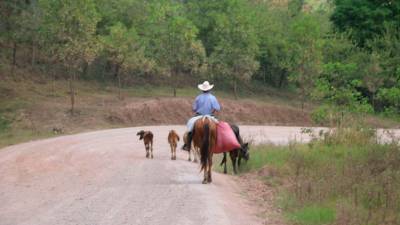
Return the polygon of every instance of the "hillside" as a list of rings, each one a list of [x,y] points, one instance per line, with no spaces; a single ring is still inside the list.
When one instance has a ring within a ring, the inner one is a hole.
[[[172,124],[184,124],[191,115],[191,103],[198,92],[196,88],[189,87],[178,89],[176,97],[171,97],[171,89],[167,87],[137,86],[123,88],[122,93],[122,99],[118,99],[118,89],[112,85],[101,84],[91,81],[79,81],[75,84],[77,88],[76,99],[76,113],[72,117],[70,113],[70,100],[67,80],[48,81],[37,77],[33,79],[24,78],[18,81],[10,78],[2,78],[0,85],[0,146],[3,146],[29,140],[56,135],[75,133],[84,131],[108,128],[149,125]],[[248,93],[238,100],[234,99],[230,93],[216,89],[215,94],[220,100],[223,110],[218,116],[220,119],[239,124],[310,126],[314,125],[310,117],[312,105],[307,104],[303,113],[293,93],[285,96],[280,96],[272,91],[264,93]],[[395,127],[397,123],[371,117],[368,122],[373,125],[383,127]]]
[[[52,81],[26,79],[22,81],[17,81],[10,79],[3,79],[0,85],[0,113],[2,120],[0,139],[0,146],[6,145],[41,137],[45,137],[58,134],[60,129],[63,134],[106,128],[146,125],[173,124],[184,124],[191,115],[191,106],[193,99],[198,93],[195,87],[191,88],[177,89],[178,97],[171,97],[170,89],[161,87],[132,87],[123,89],[122,93],[123,99],[118,98],[118,88],[87,81],[80,81],[76,83],[77,88],[76,101],[76,113],[72,117],[70,113],[70,99],[68,89],[68,82],[64,80]],[[270,96],[256,96],[235,100],[227,93],[216,90],[216,94],[219,98],[223,109],[218,116],[220,119],[239,124],[299,125],[312,125],[308,110],[303,112],[287,99]]]

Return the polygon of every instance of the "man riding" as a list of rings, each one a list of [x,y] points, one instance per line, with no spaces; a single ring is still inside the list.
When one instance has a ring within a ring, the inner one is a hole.
[[[210,93],[211,89],[215,86],[210,84],[208,81],[204,81],[203,83],[198,85],[198,87],[202,92],[202,94],[198,95],[195,100],[192,107],[193,113],[195,113],[195,117],[202,116],[214,116],[214,113],[220,111],[221,108],[219,103],[215,96]],[[190,151],[193,134],[192,130],[189,129],[188,138],[188,142],[184,144],[185,145],[181,148],[184,150]],[[190,119],[189,122],[190,124]]]

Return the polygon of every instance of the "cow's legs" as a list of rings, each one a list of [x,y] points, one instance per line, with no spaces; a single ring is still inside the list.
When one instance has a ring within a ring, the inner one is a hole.
[[[150,144],[151,148],[150,146],[151,154],[151,158],[153,158],[153,143],[151,140]]]
[[[227,174],[226,157],[227,158],[226,152],[223,153],[223,158],[222,162],[224,165],[224,174]]]
[[[176,143],[173,147],[173,155],[175,161],[176,159],[176,150],[177,146]]]
[[[147,144],[145,144],[146,154],[146,158],[149,158],[149,145]]]
[[[232,151],[230,154],[230,156],[232,163],[234,174],[237,174],[236,161],[236,157],[237,159],[236,153],[235,155]]]

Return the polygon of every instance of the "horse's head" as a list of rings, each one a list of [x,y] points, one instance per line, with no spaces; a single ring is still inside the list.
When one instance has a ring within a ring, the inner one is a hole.
[[[142,140],[144,136],[145,132],[146,131],[142,130],[138,132],[137,135],[138,137],[139,135],[139,140]]]
[[[240,156],[241,157],[247,161],[249,158],[249,143],[246,143],[242,144],[239,152]]]

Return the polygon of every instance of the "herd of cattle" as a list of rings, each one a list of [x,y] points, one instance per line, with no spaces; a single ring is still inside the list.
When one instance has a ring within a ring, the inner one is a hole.
[[[241,167],[240,166],[242,158],[247,161],[249,158],[249,144],[244,142],[240,135],[239,131],[239,127],[235,125],[231,125],[232,129],[234,132],[237,139],[241,146],[240,148],[229,151],[229,152],[233,167],[233,171],[236,175],[237,171],[237,166]],[[146,158],[153,158],[153,140],[154,136],[151,131],[146,131],[142,130],[137,133],[137,136],[139,136],[139,140],[143,140],[145,146],[146,154]],[[171,160],[176,160],[176,151],[180,138],[178,134],[175,130],[170,130],[168,137],[168,142],[170,146],[171,152]],[[198,148],[193,145],[188,152],[188,161],[192,161],[191,155],[193,154],[194,159],[193,162],[197,163],[200,153]],[[227,173],[226,161],[226,152],[223,153],[223,158],[220,164],[224,166],[224,173]],[[183,136],[183,142],[186,143],[188,142],[188,132],[185,132]]]

